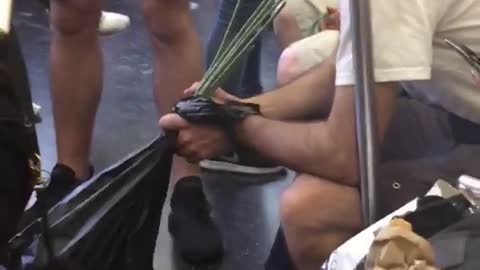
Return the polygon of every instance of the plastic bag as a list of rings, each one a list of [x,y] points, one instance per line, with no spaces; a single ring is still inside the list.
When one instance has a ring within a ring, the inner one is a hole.
[[[378,232],[368,254],[365,265],[365,270],[439,270],[435,265],[435,258],[433,249],[430,243],[424,238],[415,233],[411,224],[402,219],[393,219],[389,224]]]
[[[109,270],[152,269],[155,244],[161,217],[162,210],[168,188],[173,153],[163,135],[151,144],[128,157],[122,161],[76,189],[48,213],[48,233],[52,243],[55,256],[54,262],[50,260],[44,241],[40,238],[32,269],[58,269]],[[34,220],[20,233],[10,241],[12,249],[18,254],[44,232],[39,220]]]
[[[427,234],[427,236],[434,234],[447,226],[459,221],[463,217],[444,213],[449,216],[434,226],[428,226],[428,224],[424,223],[425,219],[421,218],[421,215],[434,215],[437,210],[436,206],[432,208],[417,198],[396,211],[387,216],[350,239],[334,251],[322,268],[326,270],[351,270],[355,269],[360,270],[364,269],[364,260],[375,238],[376,232],[387,225],[394,217],[405,216],[408,220],[414,222],[414,229],[419,229]],[[445,181],[439,180],[426,195],[429,196],[437,196],[446,199],[451,199],[455,201],[455,207],[457,206],[461,209],[465,209],[469,206],[466,201],[458,198],[459,192]],[[451,209],[446,212],[456,212]],[[423,209],[422,205],[428,207]],[[434,203],[439,201],[434,199]],[[451,207],[447,205],[447,210]],[[441,209],[445,209],[443,205]]]
[[[18,227],[18,223],[32,190],[32,184],[36,179],[37,174],[33,167],[38,148],[32,111],[30,89],[25,63],[18,41],[15,29],[13,27],[9,35],[0,39],[0,167],[2,174],[0,182],[0,269],[2,265],[9,268],[11,262],[8,252],[8,242]]]
[[[192,123],[198,124],[219,126],[224,127],[229,127],[248,116],[260,114],[260,108],[258,104],[236,102],[234,101],[229,101],[224,104],[217,103],[209,99],[199,96],[193,96],[183,99],[174,107],[173,111],[185,119]]]

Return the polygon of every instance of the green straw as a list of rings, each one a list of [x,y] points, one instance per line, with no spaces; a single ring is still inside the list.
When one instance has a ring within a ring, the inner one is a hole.
[[[218,50],[212,62],[214,64],[223,53],[224,51],[225,44],[227,41],[227,39],[230,34],[231,28],[236,17],[238,12],[238,9],[241,4],[242,0],[238,0],[234,9],[234,11],[231,19],[228,25],[225,33],[223,37]],[[230,43],[229,41],[227,46],[229,46],[231,42]]]
[[[267,23],[257,30],[257,32],[248,40],[247,44],[240,49],[240,51],[235,54],[232,59],[225,63],[225,66],[222,65],[222,69],[219,69],[219,74],[213,78],[212,77],[211,84],[211,88],[209,89],[205,92],[205,96],[209,96],[213,95],[220,82],[223,77],[231,68],[244,53],[248,50],[258,37],[268,25],[273,20],[280,10],[282,8],[279,8],[274,14],[274,15],[268,18]]]
[[[204,78],[204,82],[198,90],[198,95],[203,95],[206,90],[210,85],[210,81],[212,77],[215,77],[216,72],[220,72],[225,62],[229,60],[233,55],[238,53],[238,48],[244,47],[244,42],[253,31],[259,26],[259,22],[264,19],[266,14],[265,11],[269,11],[265,5],[264,1],[261,6],[255,12],[240,31],[234,38],[227,47],[222,49],[225,53],[220,56],[211,66]],[[260,15],[256,15],[261,12],[264,12]]]
[[[232,19],[229,23],[226,33],[223,38],[221,45],[209,69],[208,69],[195,94],[203,96],[210,99],[213,95],[217,86],[227,72],[230,71],[239,58],[248,50],[261,33],[273,20],[283,7],[285,4],[285,0],[280,1],[277,3],[271,0],[264,0],[259,6],[236,35],[232,39],[228,41],[228,37],[231,31],[231,27],[238,11],[239,3],[237,2]]]
[[[226,46],[222,46],[219,49],[220,52],[215,59],[211,64],[204,77],[200,85],[195,94],[205,96],[204,93],[209,86],[210,86],[209,82],[211,77],[217,72],[219,67],[225,60],[226,56],[230,55],[232,51],[235,44],[239,43],[241,39],[245,38],[246,33],[251,29],[252,25],[261,12],[265,12],[265,9],[271,0],[266,0],[261,3],[254,12],[241,29]],[[234,19],[233,17],[229,24],[231,25]],[[227,38],[225,34],[224,39]]]

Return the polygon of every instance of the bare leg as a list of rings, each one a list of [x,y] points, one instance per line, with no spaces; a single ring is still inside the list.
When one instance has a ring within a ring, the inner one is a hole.
[[[301,30],[298,26],[295,16],[291,10],[287,8],[284,8],[277,17],[274,21],[274,25],[275,33],[279,41],[281,48],[284,49],[288,47],[291,44],[303,38],[303,35]]]
[[[157,107],[160,115],[170,112],[173,105],[178,102],[184,90],[194,82],[201,79],[202,71],[201,46],[199,39],[194,29],[188,0],[142,0],[142,7],[152,38],[152,43],[154,51],[154,90]],[[193,264],[220,259],[223,254],[223,246],[220,232],[211,218],[208,205],[199,176],[199,167],[188,163],[178,156],[174,161],[171,179],[174,186],[170,203],[171,212],[169,216],[168,229],[181,257],[185,260]]]
[[[154,93],[157,106],[160,116],[169,112],[174,104],[180,100],[184,90],[194,82],[200,80],[202,75],[202,69],[201,46],[198,36],[194,28],[189,6],[189,1],[183,0],[142,0],[142,9],[145,15],[148,27],[152,34],[152,44],[154,52]],[[175,181],[185,176],[198,175],[199,171],[198,166],[188,163],[183,159],[177,157],[174,162],[172,178]]]
[[[51,19],[53,35],[50,53],[50,70],[52,94],[58,156],[58,162],[72,168],[79,179],[84,179],[88,174],[90,148],[95,116],[101,93],[102,83],[102,60],[97,33],[97,28],[101,12],[101,0],[51,0]]]
[[[331,252],[349,238],[361,228],[360,195],[356,188],[340,185],[333,182],[308,175],[300,175],[282,196],[281,205],[281,220],[289,250],[293,259],[299,270],[318,270],[323,262],[327,259]]]
[[[285,85],[291,82],[306,72],[309,68],[303,67],[295,51],[290,48],[286,48],[282,53],[279,59],[277,67],[277,83],[280,85]]]

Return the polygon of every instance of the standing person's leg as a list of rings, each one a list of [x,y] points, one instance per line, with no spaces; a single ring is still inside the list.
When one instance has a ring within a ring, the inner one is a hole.
[[[261,88],[259,79],[261,42],[257,40],[250,52],[246,53],[244,57],[238,61],[237,67],[223,83],[221,86],[226,91],[239,97],[247,97],[261,93]],[[238,0],[222,0],[219,9],[216,23],[208,43],[206,53],[206,62],[207,68],[211,64],[219,48],[227,29],[229,23],[232,18]],[[239,31],[261,2],[260,0],[250,0],[246,1],[242,1],[237,12],[237,15],[231,29],[232,34],[238,33]],[[253,87],[256,89],[247,89],[247,87]]]
[[[98,31],[100,35],[107,36],[115,34],[120,32],[126,29],[130,24],[130,18],[127,16],[119,13],[102,11],[98,27]],[[47,11],[49,10],[51,5],[50,2],[54,0],[39,0],[44,7]]]
[[[50,174],[50,182],[47,189],[37,194],[38,201],[33,208],[39,210],[40,205],[39,200],[47,208],[52,207],[77,185],[91,176],[93,172],[90,163],[89,156],[96,111],[100,98],[102,86],[102,57],[98,39],[97,30],[101,12],[101,0],[51,0],[51,27],[53,32],[50,50],[50,78],[53,112],[56,136],[57,156],[57,163]]]
[[[49,9],[50,7],[50,0],[39,0],[39,1],[45,8]]]
[[[181,98],[183,91],[194,82],[200,80],[202,75],[201,46],[198,36],[194,28],[189,6],[189,0],[142,0],[142,7],[151,36],[154,53],[154,91],[157,107],[160,115],[170,112],[173,105]],[[184,259],[192,263],[202,263],[220,259],[223,253],[222,241],[219,232],[210,215],[208,203],[204,195],[198,167],[187,162],[182,158],[175,158],[171,179],[175,185],[171,201],[171,213],[169,217],[169,230],[172,235],[175,245]]]
[[[184,0],[142,0],[142,9],[146,17],[147,25],[151,32],[151,36],[154,55],[154,94],[157,107],[159,114],[163,115],[170,112],[172,107],[180,100],[183,94],[183,90],[189,87],[194,82],[200,80],[203,73],[202,68],[202,56],[200,40],[193,26],[193,22],[189,9],[189,2]],[[177,158],[175,164],[176,169],[174,179],[179,179],[185,176],[195,175],[199,174],[198,166],[194,166],[183,159]]]
[[[51,7],[52,41],[50,51],[50,75],[58,157],[58,162],[71,168],[79,181],[90,177],[89,164],[90,147],[94,125],[95,116],[100,98],[102,86],[102,57],[97,32],[97,28],[100,18],[102,0],[51,0]]]

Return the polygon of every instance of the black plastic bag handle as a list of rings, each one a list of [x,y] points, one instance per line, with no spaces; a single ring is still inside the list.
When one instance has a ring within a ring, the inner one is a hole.
[[[210,99],[198,96],[192,96],[183,99],[174,106],[171,112],[176,113],[189,122],[195,124],[216,126],[224,128],[228,132],[230,132],[232,126],[236,123],[251,115],[260,115],[260,108],[258,104],[243,103],[231,101],[225,104],[220,104],[216,103]],[[165,136],[171,151],[175,152],[179,131],[177,130],[164,130]]]

